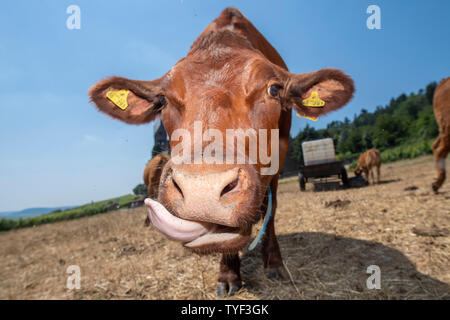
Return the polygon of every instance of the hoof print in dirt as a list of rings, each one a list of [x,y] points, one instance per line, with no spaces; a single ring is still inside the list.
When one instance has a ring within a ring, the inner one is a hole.
[[[336,209],[339,208],[343,208],[349,205],[352,202],[349,200],[341,200],[339,199],[335,201],[326,202],[325,204],[325,208],[329,208],[332,207]]]
[[[445,237],[449,235],[450,231],[447,229],[443,228],[439,228],[434,224],[430,227],[413,227],[412,230],[413,233],[419,236],[430,237]]]

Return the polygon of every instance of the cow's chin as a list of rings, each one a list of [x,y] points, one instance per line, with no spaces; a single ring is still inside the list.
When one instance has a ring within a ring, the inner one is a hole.
[[[197,253],[211,253],[215,252],[228,253],[236,253],[245,247],[250,240],[251,232],[251,227],[232,227],[211,223],[199,221],[194,221],[182,219],[172,214],[160,203],[151,199],[146,199],[145,204],[147,208],[148,215],[153,225],[157,230],[168,238],[175,241],[181,242],[185,248],[189,249]]]
[[[236,228],[232,228],[217,226],[214,230],[203,235],[192,241],[183,244],[184,247],[196,253],[202,254],[217,253],[222,253],[229,254],[236,253],[247,245],[250,240],[251,232],[248,230],[244,230]]]

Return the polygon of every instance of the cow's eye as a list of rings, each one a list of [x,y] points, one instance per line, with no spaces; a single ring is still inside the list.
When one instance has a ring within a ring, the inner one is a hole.
[[[279,87],[275,85],[272,85],[268,88],[268,92],[270,96],[277,98],[279,95]]]
[[[166,97],[163,95],[162,94],[159,98],[159,101],[161,106],[165,106],[167,103]]]
[[[167,100],[165,96],[163,95],[159,95],[158,97],[157,95],[157,100],[155,102],[154,109],[153,107],[152,112],[160,112],[167,104]]]

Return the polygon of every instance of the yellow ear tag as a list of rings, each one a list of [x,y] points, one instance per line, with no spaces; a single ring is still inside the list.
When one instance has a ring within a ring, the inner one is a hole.
[[[325,101],[321,100],[319,96],[317,91],[312,91],[310,97],[302,101],[303,105],[309,107],[321,107],[325,106]]]
[[[298,113],[296,115],[300,117],[304,117],[305,118],[313,121],[317,121],[318,119],[318,117],[308,116],[302,115]]]
[[[108,99],[110,99],[114,104],[120,108],[120,109],[125,110],[128,106],[127,98],[130,91],[128,90],[119,90],[117,91],[108,91],[106,95]]]

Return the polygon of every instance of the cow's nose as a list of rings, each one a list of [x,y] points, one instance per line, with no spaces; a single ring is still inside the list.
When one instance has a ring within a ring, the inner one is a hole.
[[[164,196],[174,210],[176,215],[183,219],[213,223],[234,227],[238,226],[235,212],[236,207],[245,200],[246,194],[248,191],[248,175],[244,169],[236,167],[222,172],[203,173],[199,172],[195,173],[187,172],[180,168],[172,168],[169,178],[165,186]]]
[[[174,185],[180,193],[182,197],[195,198],[203,192],[203,196],[207,196],[213,200],[218,201],[223,196],[230,192],[237,187],[239,179],[239,168],[235,168],[224,172],[207,174],[195,175],[186,174],[185,172],[176,169],[172,171],[172,179]]]

